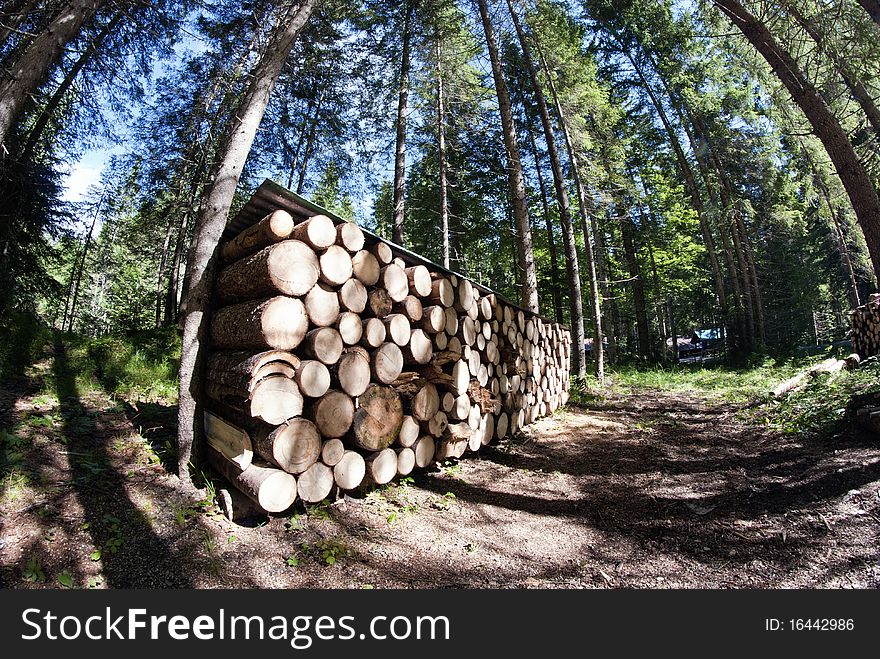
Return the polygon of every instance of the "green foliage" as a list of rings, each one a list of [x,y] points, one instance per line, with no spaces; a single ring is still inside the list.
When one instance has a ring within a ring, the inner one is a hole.
[[[47,325],[35,314],[16,310],[10,310],[0,315],[0,334],[5,338],[0,344],[0,378],[5,379],[20,375],[24,372],[25,368],[35,362],[40,354],[51,341],[51,332]]]
[[[829,434],[844,421],[848,405],[854,397],[870,394],[880,393],[880,360],[873,359],[864,363],[861,367],[854,371],[846,371],[828,376],[822,376],[810,381],[805,388],[791,393],[776,401],[771,401],[766,407],[756,412],[756,421],[762,421],[771,428],[781,430],[787,433],[813,432],[821,434]]]
[[[27,581],[35,583],[44,583],[46,580],[46,576],[41,562],[38,557],[32,556],[29,559],[22,573],[23,578]]]
[[[113,336],[90,338],[69,334],[59,338],[66,350],[68,372],[73,376],[80,390],[102,389],[110,393],[143,398],[154,398],[175,399],[177,391],[176,381],[180,355],[180,339],[175,328],[164,328],[159,330],[141,332],[126,336]]]

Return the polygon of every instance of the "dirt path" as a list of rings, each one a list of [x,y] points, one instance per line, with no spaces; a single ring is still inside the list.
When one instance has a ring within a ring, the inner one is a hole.
[[[63,358],[41,365],[43,374],[55,373],[56,397],[34,394],[41,373],[14,391],[0,391],[3,437],[0,530],[0,585],[7,587],[73,586],[78,587],[567,587],[848,587],[873,588],[880,585],[880,448],[877,438],[850,432],[824,439],[774,433],[749,423],[735,407],[689,395],[649,392],[613,399],[594,410],[571,409],[533,425],[527,434],[474,457],[421,474],[413,480],[250,527],[229,524],[211,504],[187,493],[161,463],[173,434],[174,409],[161,403],[129,404],[96,392],[79,393],[64,373]]]

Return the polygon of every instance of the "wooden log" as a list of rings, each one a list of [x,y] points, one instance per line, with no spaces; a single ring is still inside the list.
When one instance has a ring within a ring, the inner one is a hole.
[[[214,347],[218,349],[263,348],[267,347],[282,350],[289,350],[297,347],[305,336],[308,328],[308,319],[304,305],[300,300],[283,296],[278,296],[265,300],[248,301],[238,304],[224,307],[215,312],[211,320],[211,337]]]
[[[401,476],[406,476],[410,474],[415,467],[415,452],[412,448],[404,447],[396,449],[397,461],[397,474]]]
[[[471,409],[471,401],[467,394],[463,394],[456,397],[448,414],[449,418],[460,421],[467,419]]]
[[[204,410],[204,430],[207,442],[210,446],[220,453],[228,460],[234,463],[242,470],[246,469],[253,461],[253,445],[249,434],[241,428],[228,422],[207,410]]]
[[[306,470],[319,459],[321,450],[321,438],[315,425],[310,421],[301,417],[292,419],[285,423],[275,427],[261,425],[254,434],[254,449],[262,458],[289,473],[297,474]]]
[[[404,363],[413,364],[424,365],[429,363],[433,356],[433,344],[431,340],[423,330],[419,329],[415,329],[411,333],[409,340],[402,350]]]
[[[344,222],[336,225],[337,239],[336,237],[336,244],[341,246],[353,254],[358,252],[363,249],[365,241],[365,237],[363,232],[358,225],[353,222]]]
[[[235,262],[223,269],[217,277],[215,288],[217,299],[223,302],[260,298],[280,294],[295,296],[304,295],[315,285],[319,271],[318,259],[310,247],[298,241],[287,240],[265,248],[257,253]]]
[[[333,370],[333,375],[341,390],[352,397],[357,397],[364,393],[369,385],[371,374],[369,355],[366,350],[356,347],[345,351]]]
[[[304,242],[315,250],[323,250],[335,244],[337,236],[337,231],[334,222],[328,217],[324,215],[316,215],[296,225],[290,235],[297,240]]]
[[[434,439],[429,435],[424,435],[417,440],[412,446],[415,456],[415,463],[418,468],[426,468],[434,461],[435,445]]]
[[[853,353],[846,357],[845,362],[847,370],[856,370],[860,366],[861,362],[861,358],[858,353]]]
[[[485,296],[480,299],[479,307],[480,305],[480,314],[482,319],[488,321],[492,320],[493,316],[493,312],[491,298],[490,296]]]
[[[481,420],[481,413],[480,408],[474,405],[470,408],[469,413],[467,417],[467,422],[471,430],[474,431],[478,430]]]
[[[273,350],[256,353],[246,351],[221,351],[210,353],[206,361],[205,372],[208,379],[212,379],[228,387],[251,391],[256,384],[260,380],[271,375],[282,375],[286,377],[293,378],[300,359],[288,351]]]
[[[340,462],[345,452],[345,448],[343,442],[337,438],[333,438],[324,441],[322,445],[321,454],[321,460],[326,466],[333,467]]]
[[[379,318],[370,318],[362,320],[363,334],[362,332],[361,344],[369,348],[378,348],[385,342],[386,336],[386,331],[384,323]]]
[[[241,492],[247,496],[264,510],[268,512],[281,512],[289,508],[295,501],[297,494],[297,484],[294,476],[281,470],[251,463],[249,467],[242,471],[234,464],[230,462],[212,448],[207,447],[207,456],[210,464],[216,470]]]
[[[386,290],[378,288],[369,292],[367,306],[365,310],[366,313],[380,319],[384,318],[392,312],[393,301]]]
[[[330,327],[337,321],[340,310],[337,292],[322,283],[318,283],[308,292],[304,299],[305,308],[309,321],[313,324],[319,327]]]
[[[390,264],[391,264],[394,258],[393,253],[389,245],[380,241],[373,244],[370,250],[376,258],[381,267]]]
[[[390,387],[378,385],[370,385],[365,393],[358,398],[358,405],[352,426],[352,440],[357,447],[367,450],[374,451],[384,449],[391,445],[398,436],[403,419],[403,407],[399,396],[395,390]]]
[[[439,332],[434,337],[434,343],[438,351],[442,351],[447,349],[448,343],[448,335],[444,332]]]
[[[442,436],[448,425],[448,419],[445,413],[439,411],[427,422],[427,430],[429,434],[436,438],[438,438]]]
[[[389,384],[395,381],[403,370],[404,361],[402,352],[396,344],[385,342],[371,353],[371,366],[373,377],[379,382],[385,384]]]
[[[418,422],[413,416],[405,415],[402,421],[401,426],[396,443],[403,447],[412,447],[415,443],[419,436],[420,427]]]
[[[271,376],[263,379],[250,391],[229,388],[211,380],[206,381],[205,392],[209,397],[227,407],[248,417],[261,419],[272,425],[276,425],[301,414],[303,407],[303,399],[294,380],[281,376]]]
[[[320,273],[320,280],[331,286],[341,286],[347,281],[352,278],[353,268],[351,258],[349,254],[343,247],[336,245],[332,245],[323,252],[319,259]]]
[[[294,218],[286,211],[277,209],[255,224],[242,231],[236,236],[222,245],[220,249],[221,261],[226,264],[234,262],[261,250],[266,247],[289,238],[294,227]]]
[[[365,481],[371,483],[378,485],[382,485],[391,481],[397,475],[397,454],[392,448],[386,448],[365,457],[366,473]]]
[[[489,444],[493,441],[495,434],[495,415],[491,413],[485,413],[482,418],[481,437],[481,441],[484,446]]]
[[[330,386],[331,379],[329,371],[322,361],[312,360],[304,360],[297,369],[294,379],[298,387],[301,394],[308,397],[315,398],[322,396],[326,393]]]
[[[339,332],[335,329],[331,327],[320,327],[308,332],[303,346],[303,350],[306,355],[321,362],[326,365],[332,365],[338,362],[343,350],[343,341]]]
[[[461,279],[458,284],[455,296],[454,306],[457,311],[462,312],[467,312],[474,305],[474,298],[473,296],[474,290],[471,283],[466,279]]]
[[[260,505],[253,501],[234,487],[222,488],[217,490],[217,503],[226,519],[233,523],[240,524],[248,520],[265,517],[266,512]]]
[[[429,421],[440,409],[440,396],[435,385],[434,385],[419,378],[403,384],[395,383],[394,387],[401,399],[405,411],[418,421]]]
[[[448,279],[444,278],[437,278],[432,283],[432,290],[428,297],[431,302],[435,304],[439,304],[445,307],[452,307],[454,300],[454,290]]]
[[[314,422],[322,436],[328,439],[343,437],[351,428],[355,414],[355,408],[352,398],[344,392],[331,389],[321,398],[316,400],[308,410],[310,417]]]
[[[509,422],[509,417],[506,412],[502,412],[497,415],[495,426],[495,435],[500,440],[504,439],[508,434]]]
[[[423,315],[421,327],[425,331],[432,334],[436,334],[444,331],[446,326],[446,315],[443,306],[430,306],[423,309]]]
[[[380,274],[380,266],[378,261],[374,255],[366,250],[360,250],[352,257],[353,275],[366,286],[373,286],[378,282]]]
[[[771,392],[774,397],[778,398],[792,391],[800,388],[805,384],[808,378],[814,378],[821,374],[831,374],[840,371],[845,365],[844,361],[833,358],[829,358],[796,375],[781,383]]]
[[[429,296],[432,291],[432,281],[429,270],[421,265],[407,268],[405,270],[408,280],[410,291],[414,295],[424,298]]]
[[[355,451],[346,450],[339,462],[333,468],[334,480],[339,488],[343,490],[351,490],[357,488],[363,482],[366,471],[366,466],[363,457]]]
[[[408,344],[411,336],[411,329],[409,321],[403,314],[390,314],[384,318],[384,322],[386,330],[386,337],[399,346],[404,346]]]
[[[324,500],[330,493],[334,484],[334,476],[332,468],[320,462],[316,462],[300,475],[297,481],[297,491],[301,500],[308,503],[316,503]]]
[[[416,297],[412,295],[408,295],[403,301],[394,306],[394,308],[404,315],[412,323],[419,323],[423,317],[423,306],[420,300]]]
[[[380,275],[381,284],[394,302],[402,302],[409,294],[409,284],[406,273],[402,268],[393,263],[381,268]]]
[[[338,293],[339,306],[352,312],[359,314],[364,312],[368,299],[367,289],[361,281],[355,278],[351,278],[343,282]]]
[[[452,411],[454,407],[457,396],[450,391],[445,392],[441,398],[440,410],[447,414],[448,417]]]
[[[453,308],[448,308],[444,310],[446,315],[445,330],[450,337],[457,336],[460,322],[458,314]]]
[[[363,335],[363,328],[361,316],[354,312],[349,311],[340,313],[339,317],[336,324],[336,329],[345,345],[353,346],[360,342]],[[384,342],[384,335],[382,339]]]

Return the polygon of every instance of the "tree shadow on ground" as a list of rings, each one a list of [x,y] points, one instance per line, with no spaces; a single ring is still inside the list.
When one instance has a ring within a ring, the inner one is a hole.
[[[99,427],[96,419],[81,399],[73,371],[69,368],[65,345],[58,339],[54,347],[53,375],[68,447],[71,482],[82,508],[94,546],[100,549],[104,576],[109,587],[122,588],[190,587],[192,583],[182,562],[169,543],[154,530],[151,521],[132,500],[126,486],[126,477],[114,464],[110,449],[112,434]]]

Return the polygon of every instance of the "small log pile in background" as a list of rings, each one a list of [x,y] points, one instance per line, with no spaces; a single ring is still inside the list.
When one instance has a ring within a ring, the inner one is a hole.
[[[570,335],[565,328],[522,311],[490,292],[362,231],[359,227],[321,215],[295,218],[285,210],[276,210],[222,243],[210,332],[212,347],[206,366],[205,432],[211,465],[265,512],[284,512],[298,497],[307,502],[321,502],[336,487],[347,491],[365,484],[381,484],[437,461],[465,454],[510,434],[563,405],[568,399]]]
[[[852,340],[854,352],[864,359],[868,357],[880,354],[880,293],[876,293],[869,296],[868,302],[851,312],[852,320]]]

